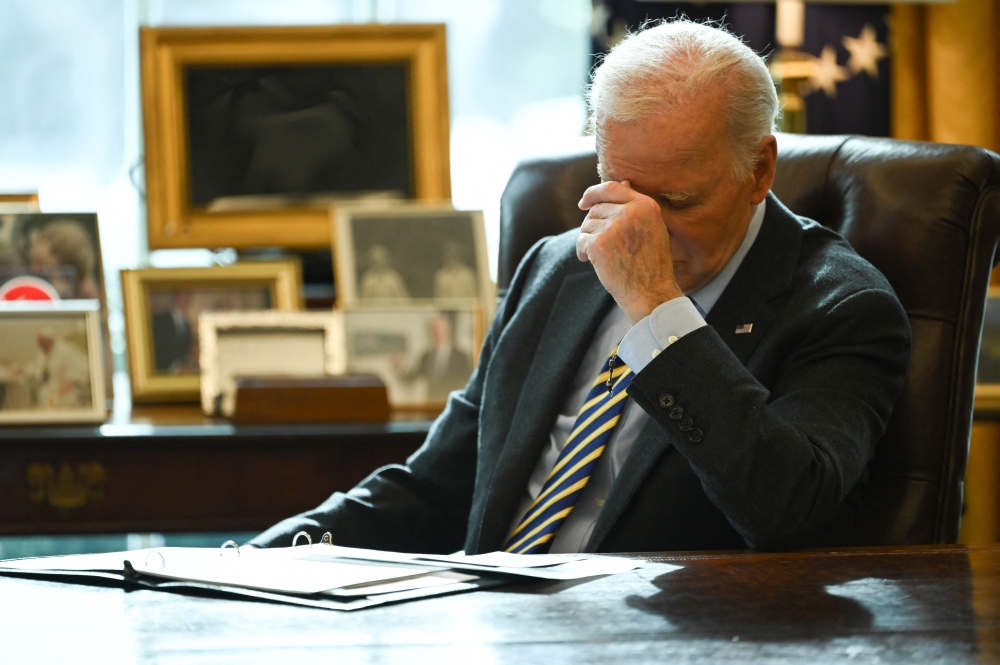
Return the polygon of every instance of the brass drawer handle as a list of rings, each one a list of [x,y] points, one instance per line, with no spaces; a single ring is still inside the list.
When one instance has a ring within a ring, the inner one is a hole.
[[[64,461],[56,472],[52,464],[36,463],[29,464],[27,470],[27,478],[30,490],[28,495],[33,503],[47,503],[53,508],[62,512],[72,512],[91,502],[99,500],[103,496],[105,473],[103,466],[97,462],[82,462],[72,466]]]

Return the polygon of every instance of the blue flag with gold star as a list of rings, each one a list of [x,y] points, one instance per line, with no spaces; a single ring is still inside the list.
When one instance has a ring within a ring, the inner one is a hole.
[[[890,132],[890,72],[888,52],[888,5],[855,5],[807,4],[803,50],[813,58],[814,74],[810,79],[806,95],[807,131],[812,134],[835,134],[850,133],[874,136],[888,136]],[[595,59],[622,38],[627,31],[635,31],[646,21],[683,15],[698,21],[710,20],[723,22],[752,48],[766,58],[778,47],[774,38],[775,8],[774,3],[676,3],[635,0],[594,0],[594,16],[592,36]]]

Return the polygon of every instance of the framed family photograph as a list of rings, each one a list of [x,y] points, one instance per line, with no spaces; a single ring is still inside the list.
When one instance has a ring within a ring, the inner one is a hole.
[[[390,405],[395,409],[438,411],[442,409],[450,392],[464,388],[477,362],[483,335],[481,311],[477,308],[459,309],[440,309],[433,307],[414,307],[397,310],[352,310],[344,312],[347,347],[347,372],[378,375],[386,385]]]
[[[236,379],[240,377],[317,377],[343,374],[346,370],[346,350],[343,316],[341,312],[299,312],[264,311],[246,312],[204,313],[199,320],[202,407],[205,414],[232,417],[235,410]]]
[[[149,238],[150,248],[280,246],[299,249],[328,247],[331,240],[326,208],[335,200],[374,198],[445,200],[450,198],[449,133],[445,27],[441,25],[370,25],[299,27],[143,28],[140,37]]]
[[[92,213],[66,213],[50,214],[34,213],[6,214],[0,213],[0,300],[54,300],[95,299],[104,304],[105,296],[97,215]]]
[[[75,300],[58,302],[10,302],[0,303],[0,398],[0,424],[47,424],[81,422],[102,422],[106,417],[106,398],[100,304],[95,300]]]
[[[493,297],[493,285],[489,275],[484,226],[481,212],[456,210],[449,206],[412,203],[400,203],[389,206],[339,205],[330,208],[336,237],[333,247],[338,305],[347,308],[363,306],[381,307],[420,304],[448,308],[490,304]]]
[[[200,392],[200,354],[198,330],[199,315],[205,312],[274,310],[293,311],[301,309],[301,268],[297,261],[251,262],[204,268],[153,268],[122,271],[122,287],[133,401],[198,401]]]

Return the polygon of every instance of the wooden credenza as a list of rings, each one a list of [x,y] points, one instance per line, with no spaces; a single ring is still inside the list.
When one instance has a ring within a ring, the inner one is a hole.
[[[96,426],[0,428],[0,535],[241,530],[260,530],[284,518],[318,505],[334,491],[346,491],[381,465],[401,463],[423,443],[432,420],[410,419],[372,425],[358,424],[236,427],[227,422],[204,419],[193,405],[136,409],[125,423]]]

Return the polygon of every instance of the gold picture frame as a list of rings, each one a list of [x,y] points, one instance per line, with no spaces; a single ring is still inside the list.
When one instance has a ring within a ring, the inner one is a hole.
[[[200,334],[201,400],[203,412],[208,416],[221,415],[232,418],[235,410],[236,378],[242,376],[279,376],[312,377],[344,374],[346,370],[346,347],[343,314],[339,312],[304,312],[258,311],[254,312],[216,312],[203,314],[199,319]]]
[[[328,247],[331,239],[327,209],[318,207],[283,207],[209,212],[205,206],[192,204],[189,110],[185,77],[197,68],[215,68],[219,70],[324,67],[403,67],[406,126],[405,155],[409,165],[409,199],[450,200],[449,131],[445,25],[394,25],[293,27],[199,28],[142,28],[140,36],[149,245],[152,249],[191,247],[236,247],[280,246],[301,249]]]
[[[0,338],[6,340],[0,353],[0,425],[19,424],[61,424],[105,421],[107,413],[105,363],[100,302],[96,300],[68,300],[55,302],[24,301],[4,302],[0,308]]]
[[[300,263],[292,261],[238,263],[233,265],[202,268],[151,268],[121,271],[121,275],[132,397],[135,402],[168,401],[199,401],[201,377],[195,364],[199,356],[196,333],[198,327],[197,316],[201,311],[242,309],[296,311],[302,308]],[[158,345],[155,338],[160,330],[166,330]],[[158,300],[154,308],[153,296]]]

